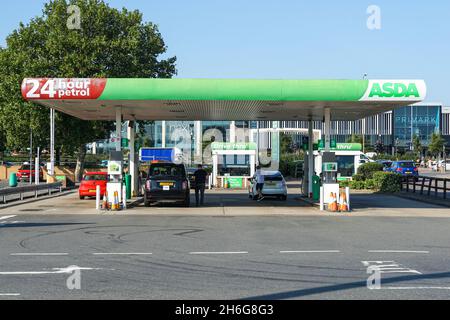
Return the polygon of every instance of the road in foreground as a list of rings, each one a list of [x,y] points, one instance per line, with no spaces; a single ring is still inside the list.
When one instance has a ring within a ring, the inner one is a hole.
[[[437,217],[407,217],[371,216],[349,217],[312,215],[306,216],[182,216],[183,208],[164,208],[163,214],[115,216],[111,215],[68,215],[53,208],[51,213],[12,215],[3,210],[0,215],[0,299],[277,299],[450,299],[450,219]],[[383,265],[381,290],[370,290],[366,287],[367,269],[372,264]],[[80,290],[68,290],[67,279],[76,288],[77,273],[81,275]],[[258,209],[263,213],[267,208],[263,206]]]

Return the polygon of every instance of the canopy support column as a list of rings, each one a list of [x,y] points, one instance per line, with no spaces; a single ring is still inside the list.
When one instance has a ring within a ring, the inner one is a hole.
[[[313,187],[313,183],[312,178],[314,174],[314,156],[313,151],[314,153],[313,146],[314,141],[313,128],[313,121],[309,119],[308,126],[308,197],[312,197]]]
[[[329,107],[324,109],[324,123],[325,121],[324,127],[325,143],[324,148],[325,146],[325,152],[329,152],[331,148],[330,132],[331,124],[331,110]]]
[[[122,133],[122,111],[121,107],[116,107],[116,140],[117,138],[116,145],[116,151],[121,151]]]
[[[137,196],[139,192],[138,188],[138,167],[137,163],[138,163],[136,155],[135,147],[135,143],[136,125],[135,121],[130,121],[129,124],[127,132],[128,137],[129,141],[130,154],[129,158],[129,173],[131,176],[131,193],[133,197]]]
[[[48,171],[48,175],[53,176],[54,174],[55,160],[55,109],[51,108],[50,111],[50,167]]]

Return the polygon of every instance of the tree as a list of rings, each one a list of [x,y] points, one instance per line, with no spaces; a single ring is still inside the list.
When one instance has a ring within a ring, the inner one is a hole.
[[[292,153],[293,140],[291,135],[287,134],[281,133],[280,140],[280,148],[281,154],[285,154]]]
[[[442,151],[445,144],[445,140],[440,133],[433,133],[431,136],[431,140],[429,146],[428,145],[428,150],[431,154],[431,155],[436,157],[439,156]]]
[[[43,15],[32,19],[27,25],[22,24],[7,37],[7,47],[0,50],[0,123],[6,135],[6,145],[11,149],[24,149],[28,144],[29,133],[32,128],[35,139],[34,145],[49,146],[49,109],[22,100],[20,86],[24,77],[72,78],[112,77],[171,78],[176,72],[175,64],[176,57],[159,60],[160,55],[165,53],[167,49],[157,26],[149,22],[143,22],[142,14],[138,11],[119,10],[112,8],[102,0],[53,0],[44,5]],[[56,125],[56,147],[66,154],[77,154],[77,174],[81,175],[86,151],[85,144],[94,140],[106,138],[113,127],[113,122],[97,121],[83,121],[57,112]],[[68,30],[67,23],[70,16],[67,11],[69,5],[78,5],[81,13],[81,29]]]
[[[422,152],[422,146],[420,138],[418,135],[414,134],[413,136],[412,143],[413,150],[416,154],[419,157]]]

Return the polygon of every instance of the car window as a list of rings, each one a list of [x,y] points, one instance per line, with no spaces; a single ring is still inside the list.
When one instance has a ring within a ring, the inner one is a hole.
[[[270,176],[265,176],[264,179],[266,181],[282,181],[283,179],[284,178],[280,175],[274,175]]]
[[[182,166],[172,165],[153,165],[150,167],[150,171],[149,175],[152,176],[185,176],[185,171],[183,167]]]
[[[30,170],[30,165],[22,165],[20,169],[21,170]]]
[[[399,162],[399,167],[404,168],[408,168],[415,167],[414,163],[412,162]]]
[[[88,181],[105,181],[107,180],[107,176],[105,175],[86,175],[83,180]]]

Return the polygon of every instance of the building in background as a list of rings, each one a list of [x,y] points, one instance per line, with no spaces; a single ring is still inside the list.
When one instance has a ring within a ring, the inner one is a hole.
[[[357,121],[332,121],[331,136],[338,143],[344,143],[349,141],[353,135],[364,137],[364,144],[368,147],[374,147],[380,140],[386,153],[401,152],[406,152],[412,148],[411,142],[414,134],[420,138],[422,146],[426,149],[430,141],[431,133],[440,132],[447,141],[447,152],[450,152],[450,107],[445,107],[440,103],[422,103],[401,108]],[[176,147],[188,154],[190,160],[201,164],[204,152],[209,152],[208,147],[212,142],[258,142],[258,148],[272,150],[272,134],[266,132],[258,134],[259,138],[250,136],[250,130],[273,128],[277,126],[281,129],[308,129],[308,121],[170,121],[156,121],[146,127],[146,135],[143,139],[146,147]],[[111,136],[110,140],[104,140],[88,145],[88,153],[107,153],[115,148],[115,137]],[[285,132],[291,134],[293,142],[302,145],[302,136],[307,133],[299,133]],[[313,129],[323,131],[323,121],[313,121]],[[124,125],[122,134],[126,137],[126,125]]]

